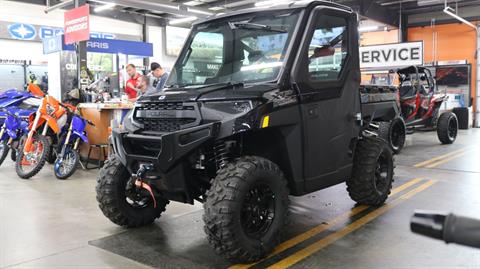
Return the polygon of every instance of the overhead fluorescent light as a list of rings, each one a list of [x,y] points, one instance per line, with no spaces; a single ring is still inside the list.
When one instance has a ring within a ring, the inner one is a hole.
[[[254,0],[244,0],[242,1],[234,2],[227,4],[223,5],[227,8],[234,8],[246,5],[248,5],[256,3],[256,1]]]
[[[213,15],[213,13],[202,10],[200,10],[192,8],[187,8],[187,11],[194,13],[206,15]]]
[[[446,6],[443,11],[445,13],[449,15],[466,24],[476,29],[478,28],[475,25],[463,18],[452,12],[454,11],[454,10],[448,6]]]
[[[200,1],[193,0],[193,1],[184,2],[183,5],[190,6],[195,6],[200,5],[203,3]]]
[[[361,32],[375,31],[379,29],[379,26],[375,25],[370,25],[368,26],[362,26],[358,28],[358,31]]]
[[[255,7],[273,6],[287,3],[288,2],[293,2],[290,0],[268,0],[266,1],[257,2],[255,3]]]
[[[107,4],[94,8],[94,12],[99,13],[97,12],[101,12],[106,10],[111,9],[117,5],[114,3],[107,3]]]
[[[226,8],[219,6],[213,6],[215,7],[210,7],[209,10],[216,11],[222,10]]]
[[[185,23],[197,20],[198,18],[194,16],[190,16],[192,17],[187,17],[178,19],[174,19],[169,21],[169,25],[173,25]]]

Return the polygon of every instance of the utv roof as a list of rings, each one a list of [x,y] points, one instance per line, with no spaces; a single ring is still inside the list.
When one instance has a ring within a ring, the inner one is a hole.
[[[354,12],[350,7],[339,4],[333,2],[325,1],[313,1],[307,0],[305,1],[295,1],[285,2],[284,4],[280,4],[273,7],[269,6],[263,7],[259,7],[244,9],[224,14],[212,15],[203,20],[198,21],[193,25],[200,24],[206,22],[215,20],[244,14],[260,12],[269,11],[284,10],[305,9],[312,6],[325,6],[337,8],[349,12]]]

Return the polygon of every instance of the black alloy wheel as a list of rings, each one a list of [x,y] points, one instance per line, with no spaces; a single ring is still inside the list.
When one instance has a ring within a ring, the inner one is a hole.
[[[241,215],[241,223],[246,235],[252,238],[258,238],[264,235],[269,229],[275,216],[275,195],[267,184],[259,182],[246,193],[242,206]]]

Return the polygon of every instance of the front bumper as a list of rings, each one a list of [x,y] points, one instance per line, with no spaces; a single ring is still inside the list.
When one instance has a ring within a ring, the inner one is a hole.
[[[170,133],[156,136],[150,135],[133,134],[117,129],[112,130],[112,141],[116,157],[119,159],[131,174],[136,173],[140,165],[145,163],[152,164],[154,169],[147,173],[147,178],[160,194],[165,199],[192,204],[194,200],[198,195],[195,191],[192,173],[191,172],[191,165],[187,159],[194,150],[218,136],[220,126],[220,122],[215,122]]]
[[[115,153],[120,160],[132,174],[139,163],[150,163],[154,165],[155,171],[166,174],[176,165],[182,160],[191,152],[206,142],[214,138],[218,135],[220,128],[220,122],[215,122],[161,135],[150,135],[134,134],[118,129],[112,130],[112,142],[114,147]]]

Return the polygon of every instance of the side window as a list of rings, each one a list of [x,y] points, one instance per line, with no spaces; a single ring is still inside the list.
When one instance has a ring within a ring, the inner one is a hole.
[[[341,17],[329,15],[321,15],[317,20],[314,32],[308,48],[308,64],[309,80],[313,82],[334,80],[338,79],[344,65],[348,52],[348,41],[347,20]]]

